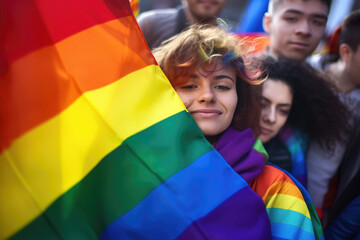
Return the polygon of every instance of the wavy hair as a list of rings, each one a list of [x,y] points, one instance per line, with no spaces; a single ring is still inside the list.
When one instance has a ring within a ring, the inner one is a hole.
[[[293,103],[286,123],[305,132],[310,138],[318,141],[330,150],[334,145],[337,140],[344,140],[344,133],[348,133],[350,128],[348,120],[351,114],[345,104],[341,102],[338,95],[333,91],[334,87],[327,82],[319,73],[306,63],[301,63],[283,58],[274,59],[269,57],[261,61],[267,70],[269,79],[277,81],[281,81],[288,85],[292,89],[293,95]]]
[[[154,49],[153,53],[160,67],[168,78],[173,86],[177,86],[188,80],[188,76],[194,72],[202,64],[221,59],[224,64],[230,66],[235,70],[237,77],[236,81],[238,101],[232,124],[236,129],[241,130],[251,127],[255,134],[259,134],[259,124],[257,120],[260,115],[260,108],[257,97],[258,90],[254,86],[262,83],[266,78],[258,65],[251,59],[245,56],[254,49],[242,41],[235,35],[231,35],[219,27],[208,25],[193,25],[184,31],[166,41],[159,47]]]

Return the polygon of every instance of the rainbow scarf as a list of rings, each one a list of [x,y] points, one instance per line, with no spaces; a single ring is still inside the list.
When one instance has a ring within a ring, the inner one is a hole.
[[[284,143],[291,156],[292,168],[291,174],[304,186],[307,187],[307,171],[305,155],[307,151],[308,145],[308,139],[306,135],[298,130],[290,126],[286,125],[281,130],[278,135],[279,139]]]
[[[258,141],[250,130],[240,132],[234,129],[230,128],[221,137],[216,144],[215,147],[219,152],[233,168],[240,175],[251,184],[254,191],[260,195],[264,202],[271,224],[272,239],[323,239],[323,235],[320,221],[310,197],[304,187],[291,175],[270,164],[265,164],[262,143]]]
[[[0,32],[0,156],[0,238],[23,239],[171,239],[192,239],[233,238],[240,236],[246,239],[263,239],[269,236],[269,224],[264,204],[242,178],[234,172],[231,168],[206,140],[155,61],[142,36],[127,0],[18,0],[0,2],[1,19]]]

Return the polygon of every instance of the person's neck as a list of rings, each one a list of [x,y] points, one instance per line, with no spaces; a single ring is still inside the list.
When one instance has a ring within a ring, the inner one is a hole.
[[[188,23],[188,25],[199,24],[205,24],[216,25],[216,22],[217,18],[215,17],[202,18],[198,18],[192,15],[188,8],[184,8],[185,12]]]
[[[205,136],[208,141],[213,145],[217,142],[220,137],[220,135],[215,135],[217,136]]]
[[[355,89],[357,87],[356,86],[353,82],[350,73],[346,70],[346,66],[345,62],[340,59],[336,62],[330,65],[329,70],[331,75],[331,79],[335,85],[341,92],[345,94]]]

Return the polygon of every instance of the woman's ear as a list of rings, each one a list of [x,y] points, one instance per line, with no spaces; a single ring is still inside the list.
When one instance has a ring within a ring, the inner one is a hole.
[[[272,17],[269,12],[267,12],[264,14],[263,21],[263,28],[266,33],[270,34],[271,32],[271,27]]]
[[[352,51],[349,45],[345,43],[341,43],[343,44],[340,44],[339,49],[339,54],[341,58],[345,63],[349,63],[351,59],[351,58]]]

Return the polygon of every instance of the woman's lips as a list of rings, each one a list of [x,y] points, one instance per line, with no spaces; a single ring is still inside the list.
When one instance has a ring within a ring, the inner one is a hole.
[[[261,133],[261,134],[268,135],[272,133],[273,131],[269,129],[261,127],[260,129]]]
[[[211,118],[219,116],[221,113],[221,111],[214,109],[200,109],[198,110],[190,111],[191,115],[200,116],[198,117],[207,118]]]

